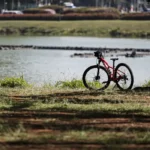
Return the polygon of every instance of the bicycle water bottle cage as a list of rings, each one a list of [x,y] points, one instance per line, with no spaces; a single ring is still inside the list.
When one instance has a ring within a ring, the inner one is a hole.
[[[100,58],[102,56],[102,52],[98,51],[96,51],[95,53],[94,51],[94,56],[98,58]]]

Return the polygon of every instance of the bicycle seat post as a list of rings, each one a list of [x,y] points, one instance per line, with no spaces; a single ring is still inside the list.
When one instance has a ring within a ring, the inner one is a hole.
[[[113,62],[113,69],[115,69],[115,61],[119,59],[117,58],[111,58],[110,60],[114,61]]]

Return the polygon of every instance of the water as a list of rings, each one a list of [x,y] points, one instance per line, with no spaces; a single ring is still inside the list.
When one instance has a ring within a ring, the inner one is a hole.
[[[83,72],[88,66],[96,64],[96,58],[72,58],[69,56],[77,52],[76,51],[48,50],[4,50],[0,52],[0,78],[7,76],[18,76],[23,75],[28,82],[36,84],[51,83],[61,80],[74,79],[72,78],[82,79]],[[73,37],[0,37],[0,44],[7,44],[22,45],[20,44],[27,45],[56,46],[73,46],[100,47],[123,48],[150,48],[150,43],[149,45],[150,40],[144,39],[117,39],[107,38]],[[150,79],[150,71],[149,67],[150,57],[132,58],[119,57],[119,61],[116,63],[122,62],[126,63],[130,66],[133,71],[135,79],[135,85],[137,86],[143,84],[145,81]],[[110,64],[111,62],[109,57],[106,57],[106,59]]]
[[[18,45],[22,44],[26,45],[51,46],[77,46],[96,47],[100,47],[125,48],[150,48],[150,40],[148,39],[133,39],[115,38],[104,38],[78,37],[40,37],[42,36],[36,37],[31,37],[33,36],[27,37],[9,37],[5,36],[7,37],[0,37],[0,44],[13,44]]]

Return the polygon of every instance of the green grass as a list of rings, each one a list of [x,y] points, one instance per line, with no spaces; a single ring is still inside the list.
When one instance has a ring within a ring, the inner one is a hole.
[[[0,24],[0,34],[3,35],[8,35],[6,34],[13,35],[39,35],[60,36],[83,36],[104,37],[111,37],[109,36],[116,37],[149,37],[150,35],[150,30],[149,25],[150,27],[150,21],[129,21],[123,20],[125,21],[115,20],[108,20],[106,21],[102,20],[96,21],[1,21]],[[11,30],[10,32],[7,30]]]
[[[24,148],[28,145],[38,148],[43,145],[50,144],[64,146],[64,144],[70,149],[73,147],[78,150],[80,147],[75,147],[75,144],[83,147],[80,149],[85,149],[88,144],[89,148],[94,149],[93,144],[96,146],[100,145],[112,150],[113,149],[121,149],[123,145],[126,150],[133,145],[138,146],[142,146],[140,149],[145,150],[147,145],[149,147],[150,139],[149,117],[150,115],[150,92],[138,92],[132,91],[124,92],[111,90],[101,91],[91,91],[81,88],[81,80],[74,80],[69,82],[67,81],[63,83],[65,86],[54,87],[53,85],[40,87],[29,86],[24,88],[20,88],[0,87],[0,141],[6,143],[2,145],[6,148],[9,146],[13,147],[19,145],[19,148]]]
[[[62,88],[65,89],[63,88],[76,89],[85,89],[85,87],[82,80],[78,80],[74,79],[70,81],[69,80],[67,81],[59,81],[53,86],[57,87]]]
[[[3,87],[9,87],[13,88],[18,87],[26,87],[30,85],[27,83],[28,82],[24,80],[23,76],[19,76],[21,77],[7,77],[3,79],[0,80],[0,86]]]
[[[146,81],[145,82],[142,86],[145,87],[150,87],[150,80]]]
[[[145,124],[144,120],[149,117],[150,113],[149,101],[150,93],[137,93],[131,92],[125,93],[113,92],[96,92],[72,90],[71,91],[61,90],[63,91],[53,90],[49,91],[49,94],[35,95],[36,89],[34,94],[34,90],[30,91],[28,96],[22,95],[15,97],[9,90],[5,96],[1,94],[0,109],[0,116],[5,119],[0,119],[0,139],[8,143],[31,144],[46,144],[50,143],[50,141],[62,143],[92,143],[106,145],[109,147],[111,145],[115,146],[117,144],[118,147],[124,144],[149,144],[150,140],[150,131],[147,123],[147,127],[143,126],[143,128],[140,124]],[[31,128],[32,129],[38,130],[38,125],[43,132],[36,134],[35,132],[31,132]],[[123,119],[127,119],[130,121],[124,122],[120,121]],[[107,125],[103,119],[109,120]],[[109,123],[113,118],[116,121]],[[145,96],[149,98],[145,100]],[[139,126],[137,127],[134,125],[138,125],[139,122]],[[112,124],[115,126],[111,128]],[[13,91],[12,87],[10,90]],[[53,131],[51,134],[51,129]],[[125,123],[125,126],[122,124]]]

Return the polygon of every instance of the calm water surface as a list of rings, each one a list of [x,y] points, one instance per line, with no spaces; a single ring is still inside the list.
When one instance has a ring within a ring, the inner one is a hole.
[[[73,58],[69,57],[77,51],[41,50],[14,50],[16,51],[10,50],[4,50],[0,52],[0,79],[6,76],[10,76],[23,75],[26,80],[32,83],[38,84],[49,83],[53,83],[57,81],[76,78],[81,79],[83,72],[87,67],[96,63],[96,58]],[[74,46],[99,47],[122,48],[150,48],[150,40],[144,39],[117,39],[107,38],[73,37],[0,37],[0,44],[10,44],[19,45],[24,44],[30,45],[53,46]],[[132,58],[119,57],[119,61],[116,63],[122,62],[126,63],[130,66],[133,71],[135,79],[135,85],[140,85],[146,81],[150,79],[150,57]],[[106,60],[111,63],[110,58],[106,56]]]

